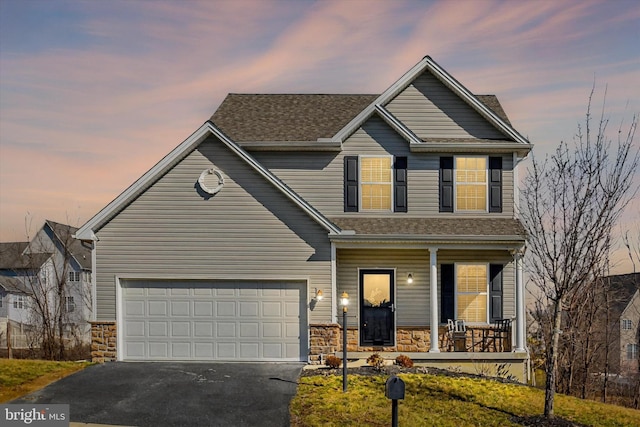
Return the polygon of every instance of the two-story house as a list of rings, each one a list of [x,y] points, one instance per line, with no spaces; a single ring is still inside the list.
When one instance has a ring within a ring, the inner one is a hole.
[[[626,377],[639,374],[639,370],[640,314],[640,273],[624,274],[605,277],[610,296],[613,301],[611,309],[611,315],[612,323],[611,328],[613,345],[610,355],[610,365],[613,372]]]
[[[96,360],[291,360],[317,362],[328,354],[341,353],[342,293],[348,293],[347,322],[348,358],[362,358],[376,351],[389,358],[401,353],[438,366],[507,364],[523,379],[527,360],[522,262],[526,234],[517,216],[517,165],[530,152],[531,144],[513,128],[496,97],[475,95],[427,56],[379,95],[325,94],[229,94],[209,120],[78,230],[76,238],[93,242],[96,315],[93,331]],[[446,338],[449,320],[464,320],[468,330],[463,352],[453,352]],[[485,339],[498,319],[513,320],[507,345],[492,348]]]
[[[76,342],[89,342],[92,297],[91,290],[91,247],[72,237],[77,228],[47,220],[29,242],[0,243],[0,316],[6,341],[6,326],[10,325],[15,348],[38,344],[39,326],[43,321],[43,312],[50,319],[63,319],[64,339]]]

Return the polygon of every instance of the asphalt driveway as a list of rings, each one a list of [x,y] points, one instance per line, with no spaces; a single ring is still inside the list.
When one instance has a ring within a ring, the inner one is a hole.
[[[304,363],[129,363],[119,362],[92,366],[11,403],[70,403],[70,418],[72,422],[91,423],[144,427],[175,426],[289,426],[288,404],[296,391],[297,380]]]

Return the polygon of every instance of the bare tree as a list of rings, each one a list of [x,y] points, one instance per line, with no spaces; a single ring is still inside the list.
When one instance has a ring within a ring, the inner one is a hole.
[[[28,327],[28,338],[30,345],[40,350],[40,357],[47,359],[65,359],[68,348],[77,346],[82,340],[83,332],[88,332],[86,307],[91,307],[89,282],[84,279],[81,266],[72,253],[72,247],[77,252],[81,243],[72,237],[76,229],[67,225],[46,221],[41,230],[32,237],[29,232],[30,228],[28,222],[26,229],[27,242],[15,246],[15,253],[1,255],[10,257],[14,272],[13,282],[27,296],[24,300],[26,316],[23,323]]]
[[[553,418],[557,376],[558,357],[563,311],[571,309],[568,299],[578,289],[596,278],[608,262],[609,243],[613,228],[627,204],[634,197],[633,180],[639,162],[638,151],[634,150],[633,141],[638,119],[635,115],[627,133],[623,133],[621,128],[615,146],[606,134],[608,121],[604,116],[604,103],[597,128],[593,130],[591,109],[594,88],[589,97],[585,123],[579,126],[572,146],[562,141],[553,154],[541,161],[534,157],[523,186],[523,201],[521,218],[529,234],[528,245],[530,252],[528,264],[532,280],[550,303],[552,328],[549,346],[547,348],[545,397],[544,416]]]

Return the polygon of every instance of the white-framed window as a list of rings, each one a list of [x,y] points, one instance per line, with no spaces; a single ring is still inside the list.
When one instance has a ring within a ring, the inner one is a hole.
[[[13,308],[16,309],[21,309],[25,308],[25,300],[24,295],[13,295]]]
[[[455,193],[455,211],[462,212],[487,212],[488,188],[488,157],[484,156],[454,156]]]
[[[622,319],[621,326],[622,324],[622,330],[631,330],[632,328],[632,321],[629,319]]]
[[[75,271],[70,271],[69,274],[69,282],[80,282],[81,278],[81,272]]]
[[[638,344],[633,343],[635,344],[627,344],[626,348],[627,352],[627,360],[636,360],[638,357]]]
[[[455,265],[456,301],[456,319],[464,320],[470,323],[486,323],[488,320],[488,265],[484,263],[460,263]]]
[[[72,296],[67,296],[69,297],[65,297],[65,312],[69,313],[75,311],[75,306],[74,297]]]
[[[387,156],[377,157],[369,156],[360,156],[360,204],[361,210],[392,210],[393,202],[392,196],[393,192],[393,156]]]

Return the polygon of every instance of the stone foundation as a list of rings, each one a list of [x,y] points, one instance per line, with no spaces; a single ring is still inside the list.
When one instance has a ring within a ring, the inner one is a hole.
[[[117,353],[116,354],[117,342],[117,329],[115,321],[103,321],[101,322],[96,321],[90,322],[91,326],[91,353],[92,361],[95,362],[102,363],[106,361],[116,361]]]

